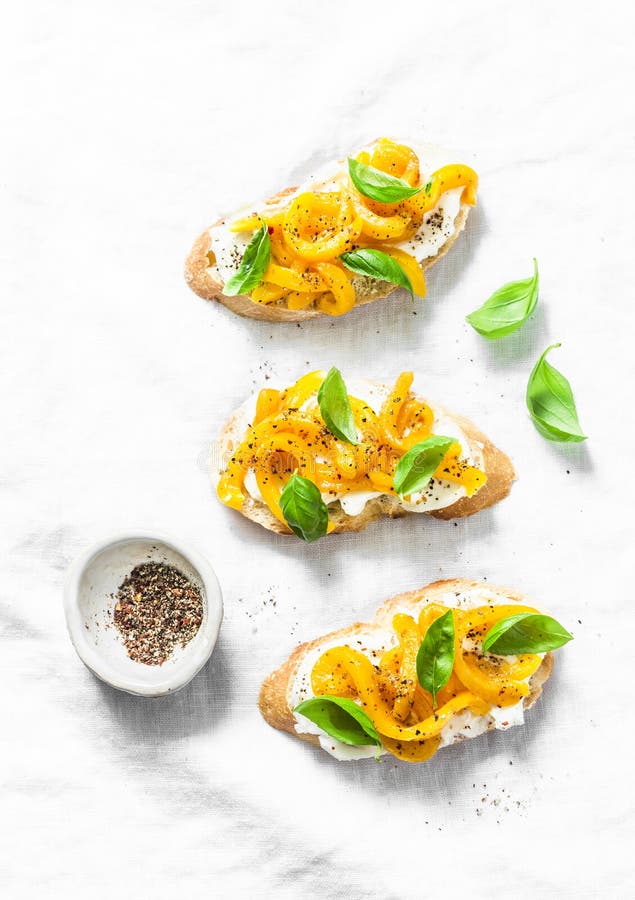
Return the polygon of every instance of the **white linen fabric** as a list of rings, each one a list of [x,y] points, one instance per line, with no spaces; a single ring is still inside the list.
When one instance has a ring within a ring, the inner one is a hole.
[[[131,2],[51,4],[33,0],[8,11],[0,40],[4,83],[13,89],[2,116],[2,303],[3,437],[0,443],[3,563],[0,603],[2,689],[0,891],[5,898],[90,897],[368,898],[477,897],[632,898],[632,582],[633,330],[633,7],[625,4],[462,2],[439,7],[422,4]],[[554,676],[524,726],[452,747],[421,767],[390,760],[343,764],[266,726],[255,705],[261,680],[299,641],[369,616],[386,596],[455,575],[518,587],[572,629],[576,640],[558,653]],[[270,375],[291,381],[310,369],[333,365],[345,373],[391,380],[403,369],[415,370],[417,390],[470,417],[512,457],[519,476],[509,499],[482,514],[454,523],[410,518],[308,545],[264,531],[215,501],[207,472],[211,447],[227,415]],[[218,214],[304,178],[316,166],[381,133],[453,146],[481,175],[479,203],[455,249],[428,274],[428,299],[412,303],[403,293],[337,320],[278,326],[241,319],[194,296],[184,284],[181,266],[193,240]],[[195,543],[216,567],[224,592],[225,618],[216,652],[187,689],[167,699],[144,702],[97,682],[78,660],[66,633],[60,592],[68,563],[94,540],[138,526],[169,532]],[[540,352],[557,340],[551,362],[571,379],[588,442],[578,446],[551,445],[535,431],[523,406],[527,377]],[[540,305],[532,320],[513,336],[490,344],[463,319],[503,282],[530,275],[533,255],[541,267]]]

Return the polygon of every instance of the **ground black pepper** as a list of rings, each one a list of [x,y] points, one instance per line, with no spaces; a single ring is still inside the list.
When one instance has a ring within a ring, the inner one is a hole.
[[[113,613],[114,623],[121,635],[129,657],[137,662],[149,665],[161,665],[169,658],[177,646],[185,646],[197,633],[203,617],[203,605],[200,590],[173,566],[157,563],[145,563],[135,567],[119,586]]]

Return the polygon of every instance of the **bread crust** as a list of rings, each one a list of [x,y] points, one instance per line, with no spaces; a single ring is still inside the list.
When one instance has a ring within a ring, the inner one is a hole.
[[[469,516],[497,503],[509,494],[516,475],[510,459],[497,447],[467,418],[435,405],[436,409],[457,423],[472,445],[477,444],[483,456],[487,483],[471,497],[464,497],[447,507],[422,513],[406,510],[400,504],[396,496],[386,495],[371,499],[357,515],[347,515],[340,505],[329,507],[329,519],[335,526],[330,534],[361,531],[373,522],[383,517],[398,518],[410,515],[417,516],[427,516],[447,520]],[[240,512],[248,519],[280,535],[292,535],[292,531],[275,517],[264,503],[247,495]],[[244,438],[242,406],[229,419],[222,431],[219,440],[221,460],[228,459]],[[422,403],[426,402],[423,398],[419,398]]]
[[[285,662],[264,679],[259,696],[259,708],[266,721],[274,728],[285,731],[300,739],[319,746],[318,738],[314,735],[300,734],[295,731],[295,720],[289,700],[290,690],[303,659],[309,652],[334,639],[341,639],[343,643],[353,641],[358,634],[368,635],[369,630],[375,629],[384,631],[391,626],[392,618],[397,610],[420,608],[423,599],[425,603],[442,602],[448,593],[457,593],[480,588],[499,597],[501,603],[510,601],[531,605],[521,593],[502,587],[465,579],[449,579],[435,582],[419,589],[399,594],[388,599],[377,610],[370,623],[356,623],[302,644],[295,648]],[[549,679],[553,669],[553,653],[547,653],[538,669],[529,681],[530,692],[524,699],[524,709],[530,708],[540,697],[544,683]],[[492,723],[487,730],[495,728]]]
[[[271,322],[281,322],[296,323],[328,315],[317,308],[310,308],[299,310],[289,310],[282,301],[264,305],[251,300],[249,295],[228,296],[223,293],[223,282],[211,274],[207,255],[211,248],[210,230],[223,223],[225,219],[219,219],[198,236],[185,263],[185,280],[196,294],[206,300],[216,300],[240,316]],[[358,276],[351,278],[356,295],[355,307],[361,306],[384,298],[399,289],[395,285]],[[454,232],[433,256],[423,261],[421,268],[425,271],[449,251],[465,226],[470,207],[462,202],[454,221]],[[275,201],[293,193],[298,188],[289,187],[270,198]]]

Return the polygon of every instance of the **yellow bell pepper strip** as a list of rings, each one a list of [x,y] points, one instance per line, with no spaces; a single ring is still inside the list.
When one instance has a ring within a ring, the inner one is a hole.
[[[417,684],[416,659],[421,640],[419,630],[413,618],[406,614],[397,614],[393,620],[393,628],[399,638],[401,655],[399,671],[397,678],[397,695],[393,707],[393,717],[404,723],[410,714],[414,700],[415,690]]]
[[[401,407],[398,413],[396,425],[397,433],[403,435],[408,429],[412,431],[415,427],[420,435],[419,439],[423,439],[423,431],[426,431],[425,437],[431,432],[434,418],[432,411],[429,407],[423,406],[412,397],[408,397]]]
[[[321,370],[315,370],[303,376],[292,386],[284,391],[282,395],[282,401],[287,409],[293,409],[301,407],[313,394],[317,395],[319,388],[324,380],[326,373]]]
[[[255,213],[237,218],[230,222],[227,227],[230,232],[237,233],[251,232],[256,230],[261,227],[263,221],[266,221],[269,228],[270,238],[276,229],[279,234],[283,216],[281,212],[270,213],[266,210],[260,215]]]
[[[251,293],[251,299],[255,302],[260,303],[265,305],[277,301],[289,293],[288,289],[272,284],[266,282],[262,282],[254,288]]]
[[[413,213],[401,204],[378,203],[362,195],[351,185],[351,200],[362,223],[362,235],[375,242],[403,240],[416,231],[417,224],[413,225]],[[405,181],[408,185],[415,186],[419,180],[419,161],[415,152],[404,145],[400,145],[388,139],[382,138],[377,141],[372,155],[363,150],[357,157],[358,161]],[[415,289],[416,294],[425,295],[420,290]],[[381,248],[388,252],[387,248]]]
[[[435,603],[429,603],[424,606],[419,614],[418,625],[422,638],[426,635],[425,634],[432,623],[443,615],[448,611],[449,607]]]
[[[393,484],[393,475],[385,471],[378,470],[369,472],[369,478],[374,489],[383,493],[394,493]]]
[[[441,707],[456,697],[460,693],[466,690],[466,688],[461,682],[456,673],[456,670],[454,670],[448,682],[437,694],[437,704]]]
[[[378,214],[371,209],[367,198],[365,198],[351,187],[351,202],[361,224],[361,234],[373,241],[380,242],[390,240],[402,240],[409,236],[411,229],[412,213],[408,211],[396,212],[392,214]]]
[[[415,721],[422,721],[435,712],[431,702],[429,695],[427,697],[421,687],[417,685],[414,698],[411,718]]]
[[[245,501],[246,497],[242,489],[243,485],[243,479],[234,479],[226,471],[220,478],[217,488],[217,495],[221,502],[230,507],[239,511],[241,510]],[[229,465],[233,465],[235,457],[231,459]]]
[[[280,403],[280,391],[273,389],[263,389],[259,392],[256,404],[256,412],[252,425],[257,425],[265,419],[278,412]]]
[[[400,427],[400,418],[402,410],[409,400],[409,393],[414,377],[412,372],[405,372],[400,374],[393,389],[383,405],[379,417],[379,423],[386,441],[394,450],[404,453],[418,442],[429,436],[434,417],[430,409],[419,404],[419,420],[416,424],[412,423],[409,435],[404,435]],[[401,423],[405,425],[402,416]]]
[[[286,482],[289,476],[283,476],[271,470],[257,469],[255,475],[257,485],[264,502],[277,520],[286,525],[286,522],[280,504],[280,498]]]
[[[318,263],[316,267],[322,279],[328,286],[330,293],[323,296],[318,302],[318,307],[334,316],[338,316],[349,312],[355,304],[355,292],[348,275],[342,267],[331,263]]]
[[[286,301],[288,309],[293,310],[299,310],[305,308],[315,301],[319,300],[324,295],[320,294],[297,291],[290,291],[286,297]]]
[[[280,265],[286,268],[292,269],[298,272],[304,271],[307,267],[306,261],[292,251],[290,247],[285,242],[282,234],[282,230],[281,226],[270,226],[271,231],[270,236],[271,254],[274,261]]]
[[[360,463],[359,459],[361,447],[339,443],[334,449],[334,465],[337,472],[343,478],[347,480],[353,480],[360,476]]]
[[[426,295],[426,284],[423,270],[415,258],[410,254],[397,248],[390,247],[386,247],[385,252],[397,261],[405,272],[409,279],[415,294],[423,299]]]
[[[322,293],[326,292],[326,284],[322,283],[315,269],[307,265],[306,260],[296,254],[284,241],[281,224],[270,225],[270,239],[273,262],[278,266],[274,271],[277,284],[286,284],[288,292],[286,299],[287,307],[292,310],[302,309],[319,299]]]
[[[387,138],[380,138],[376,143],[368,162],[372,167],[403,180],[411,186],[416,186],[419,182],[420,176],[419,159],[416,153],[407,145],[399,144]]]
[[[443,167],[432,174],[430,178],[430,189],[421,191],[409,199],[402,201],[404,212],[409,212],[421,219],[428,212],[436,207],[442,194],[457,188],[463,188],[461,199],[466,205],[475,206],[478,183],[478,177],[475,171],[468,166],[455,164]]]
[[[394,756],[408,762],[423,762],[428,760],[437,752],[441,740],[439,736],[424,740],[404,741],[391,738],[381,735],[382,746]]]
[[[540,666],[542,658],[538,653],[506,658],[483,655],[480,646],[487,631],[500,619],[523,612],[536,612],[534,608],[518,605],[496,605],[458,612],[455,638],[455,670],[462,684],[469,690],[473,691],[493,705],[503,707],[514,705],[530,693],[527,680]]]
[[[239,233],[255,231],[261,226],[262,220],[260,216],[256,214],[253,214],[246,217],[236,219],[228,224],[228,229],[233,233]]]
[[[460,460],[461,446],[457,443],[451,446],[435,473],[435,477],[463,485],[469,498],[486,483],[487,477],[484,472],[475,467],[468,465]]]
[[[297,196],[292,202],[284,217],[283,232],[284,239],[289,247],[309,263],[326,262],[335,259],[351,248],[361,233],[361,222],[357,216],[348,196],[342,192],[312,193],[308,192]]]
[[[399,674],[401,664],[402,652],[402,648],[398,645],[385,651],[380,658],[379,671],[386,673],[391,680],[396,680]]]
[[[355,683],[347,671],[339,661],[339,653],[328,650],[316,661],[311,672],[311,682],[313,693],[317,696],[326,694],[327,695],[351,698],[357,697]]]
[[[254,450],[253,461],[256,471],[262,469],[276,471],[286,471],[290,474],[297,469],[303,477],[310,477],[313,466],[313,455],[306,440],[290,431],[279,430],[269,435]]]
[[[323,281],[317,273],[307,268],[302,272],[298,272],[292,269],[270,262],[264,274],[263,280],[270,283],[290,290],[306,292],[319,293],[328,289],[328,285]]]

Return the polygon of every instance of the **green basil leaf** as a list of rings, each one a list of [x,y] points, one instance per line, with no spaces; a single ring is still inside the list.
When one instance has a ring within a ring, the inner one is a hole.
[[[330,736],[343,743],[354,746],[363,746],[374,745],[381,748],[380,737],[371,719],[353,700],[329,695],[322,695],[301,702],[293,711],[302,715],[309,719]]]
[[[535,309],[538,300],[539,280],[537,262],[534,257],[534,275],[529,278],[505,284],[491,295],[480,308],[469,314],[465,319],[480,334],[489,339],[499,339],[517,330],[529,317]]]
[[[541,653],[556,649],[573,639],[571,634],[553,618],[544,615],[525,612],[507,617],[496,623],[487,633],[482,645],[482,651],[504,656],[531,653]]]
[[[575,402],[569,381],[546,361],[546,356],[552,349],[560,347],[561,343],[556,343],[547,348],[537,362],[529,378],[526,394],[526,404],[533,423],[539,432],[549,440],[560,442],[580,442],[587,439],[580,427]]]
[[[383,280],[404,288],[414,297],[412,285],[407,275],[397,261],[382,251],[371,248],[366,248],[345,253],[340,256],[342,263],[350,270],[358,274],[368,277]]]
[[[371,199],[385,203],[395,203],[411,197],[420,192],[421,187],[412,187],[404,181],[349,157],[348,162],[349,173],[352,181],[359,193]]]
[[[416,444],[401,458],[397,464],[393,478],[393,486],[396,492],[401,496],[412,494],[420,490],[428,484],[451,444],[455,442],[456,438],[438,435],[434,435]]]
[[[280,496],[280,506],[285,519],[292,531],[299,537],[308,542],[312,542],[322,537],[326,534],[328,523],[328,510],[316,485],[308,479],[294,472],[285,486]]]
[[[327,427],[332,434],[341,440],[354,445],[358,444],[356,428],[347,390],[340,371],[333,366],[320,386],[317,397],[322,417]]]
[[[455,636],[453,610],[449,610],[431,624],[426,633],[417,653],[416,664],[417,676],[421,687],[432,695],[433,704],[436,708],[436,695],[448,682],[452,673],[454,662],[455,645],[454,640]]]
[[[267,223],[263,222],[262,226],[254,234],[246,248],[236,273],[228,280],[223,289],[223,293],[228,296],[248,293],[260,284],[270,259],[270,242]]]

